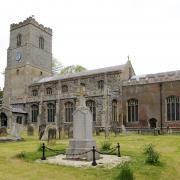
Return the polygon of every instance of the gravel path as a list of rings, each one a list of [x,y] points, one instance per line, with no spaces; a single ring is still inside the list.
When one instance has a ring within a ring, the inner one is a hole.
[[[48,159],[43,161],[41,160],[37,160],[37,162],[41,163],[45,163],[52,164],[61,165],[77,167],[94,167],[91,165],[92,161],[80,160],[72,160],[66,159],[66,156],[64,155],[57,155],[59,156],[50,157],[46,158]],[[130,157],[126,156],[120,157],[118,157],[114,155],[101,155],[101,158],[98,160],[96,160],[97,166],[95,167],[102,167],[109,168],[109,169],[114,167],[126,161],[130,161]]]

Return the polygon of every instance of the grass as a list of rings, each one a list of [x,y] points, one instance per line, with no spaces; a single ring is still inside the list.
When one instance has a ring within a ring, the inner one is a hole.
[[[23,136],[26,141],[18,142],[14,142],[0,143],[0,180],[10,180],[14,179],[23,180],[47,180],[51,179],[56,180],[56,179],[67,180],[85,180],[83,179],[92,180],[96,179],[101,180],[110,180],[116,179],[120,171],[118,167],[112,169],[94,168],[74,168],[70,167],[53,165],[43,164],[36,163],[34,160],[40,157],[42,152],[38,151],[40,144],[38,140],[37,136],[29,137],[25,135]],[[121,146],[121,154],[131,156],[132,160],[130,167],[134,173],[135,179],[140,180],[175,180],[180,179],[180,136],[178,135],[167,135],[157,136],[145,135],[129,134],[127,135],[120,135],[115,138],[112,134],[107,140],[112,143],[112,147],[116,145],[117,142],[119,142]],[[154,144],[157,151],[160,152],[160,164],[156,166],[145,164],[145,158],[143,154],[143,146],[150,143]],[[62,153],[68,145],[68,139],[58,140],[55,145],[50,146],[51,148],[56,149],[61,149]],[[99,148],[104,140],[105,142],[104,136],[103,135],[99,136],[95,136],[96,141]],[[22,152],[22,158],[15,157]],[[46,155],[52,155],[49,151]]]

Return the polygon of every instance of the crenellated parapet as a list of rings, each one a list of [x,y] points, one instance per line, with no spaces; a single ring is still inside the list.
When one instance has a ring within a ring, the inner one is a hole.
[[[46,27],[43,25],[38,23],[33,16],[31,16],[29,17],[22,22],[20,22],[16,24],[15,23],[11,24],[10,29],[11,31],[26,25],[31,24],[37,27],[46,32],[47,32],[47,33],[52,35],[52,29],[48,27]]]
[[[137,85],[155,83],[165,82],[174,81],[180,80],[180,70],[178,71],[164,72],[162,73],[152,74],[132,76],[130,80],[127,81],[123,81],[123,86],[133,85]]]

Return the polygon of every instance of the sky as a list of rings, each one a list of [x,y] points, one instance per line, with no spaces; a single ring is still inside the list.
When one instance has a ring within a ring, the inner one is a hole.
[[[36,20],[42,24],[53,29],[53,56],[65,66],[75,64],[80,64],[88,69],[92,69],[123,64],[127,62],[127,56],[129,56],[135,71],[136,75],[176,70],[180,70],[180,0],[50,0],[7,0],[1,2],[0,9],[0,72],[3,72],[6,67],[7,57],[7,49],[9,45],[9,34],[10,24],[22,21],[33,14]],[[0,87],[4,87],[4,76],[0,73]]]

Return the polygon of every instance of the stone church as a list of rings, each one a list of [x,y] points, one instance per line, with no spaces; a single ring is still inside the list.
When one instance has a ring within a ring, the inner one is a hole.
[[[24,125],[24,126],[31,125],[38,129],[39,125],[50,125],[63,129],[72,125],[73,117],[73,112],[76,108],[78,104],[79,89],[82,85],[86,90],[86,104],[91,110],[93,117],[93,128],[99,128],[102,130],[106,127],[115,127],[121,129],[123,124],[127,129],[132,130],[155,128],[166,129],[170,127],[174,130],[179,130],[180,126],[180,71],[152,74],[141,76],[136,76],[130,61],[128,60],[125,64],[93,70],[89,70],[73,74],[52,76],[52,29],[46,27],[38,23],[32,16],[22,22],[15,24],[11,24],[10,29],[10,41],[7,53],[7,66],[5,70],[5,79],[3,104],[0,108],[0,126],[10,128],[14,122]]]

